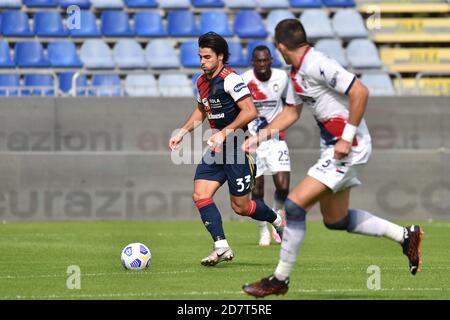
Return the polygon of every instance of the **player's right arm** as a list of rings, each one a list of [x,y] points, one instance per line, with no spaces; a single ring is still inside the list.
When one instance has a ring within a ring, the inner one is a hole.
[[[176,149],[178,145],[182,140],[185,135],[193,130],[198,126],[201,125],[206,117],[206,112],[205,112],[202,104],[198,103],[197,107],[194,110],[183,126],[179,129],[177,133],[170,138],[169,143],[169,147],[172,151]]]

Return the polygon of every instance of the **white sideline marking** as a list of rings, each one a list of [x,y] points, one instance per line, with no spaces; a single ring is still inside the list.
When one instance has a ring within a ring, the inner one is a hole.
[[[74,298],[111,298],[115,297],[119,298],[130,297],[154,297],[167,296],[190,295],[203,296],[212,295],[235,294],[243,294],[242,291],[207,291],[203,292],[193,291],[191,292],[151,293],[130,293],[126,294],[122,293],[99,294],[57,295],[35,296],[23,296],[19,295],[15,296],[0,296],[1,299],[51,299]],[[358,292],[373,293],[373,290],[365,289],[298,289],[294,290],[290,290],[291,293],[345,293]],[[375,291],[378,292],[383,291],[387,292],[404,291],[450,291],[450,288],[384,288]]]

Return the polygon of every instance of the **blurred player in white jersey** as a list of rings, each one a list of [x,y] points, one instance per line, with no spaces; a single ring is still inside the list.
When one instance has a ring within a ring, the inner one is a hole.
[[[244,292],[255,297],[262,297],[273,294],[285,294],[288,290],[289,276],[295,263],[306,232],[305,220],[307,211],[318,202],[325,226],[332,230],[346,230],[347,232],[388,238],[400,244],[403,252],[408,257],[410,273],[414,275],[419,271],[421,262],[420,245],[422,234],[422,226],[414,225],[405,228],[378,217],[364,210],[349,208],[350,189],[360,184],[357,175],[358,171],[368,160],[372,151],[370,134],[363,118],[369,93],[366,87],[352,74],[339,65],[335,60],[316,50],[308,44],[304,28],[298,19],[287,19],[280,22],[275,29],[275,41],[286,62],[292,66],[290,75],[294,91],[287,94],[287,107],[262,131],[246,140],[242,146],[243,150],[252,150],[257,142],[270,136],[272,129],[285,130],[299,118],[303,105],[311,110],[321,131],[321,157],[309,170],[306,177],[290,192],[285,204],[287,226],[283,234],[279,262],[273,274],[254,283],[243,285]]]
[[[288,88],[291,84],[286,71],[280,69],[272,68],[272,58],[270,50],[267,46],[260,45],[254,48],[252,55],[252,64],[253,68],[242,74],[243,79],[252,94],[253,100],[258,112],[258,117],[247,125],[251,135],[256,135],[259,130],[264,128],[282,111],[285,101]],[[264,199],[264,175],[268,174],[272,175],[275,187],[275,191],[273,203],[273,210],[280,213],[284,218],[284,203],[287,197],[289,191],[290,169],[291,171],[289,152],[285,139],[285,132],[280,132],[279,135],[261,143],[256,150],[256,161],[257,169],[255,185],[252,190],[252,199]],[[257,221],[260,232],[259,246],[266,246],[270,245],[271,237],[265,221]],[[272,228],[272,236],[276,243],[281,243],[280,237],[274,228]]]

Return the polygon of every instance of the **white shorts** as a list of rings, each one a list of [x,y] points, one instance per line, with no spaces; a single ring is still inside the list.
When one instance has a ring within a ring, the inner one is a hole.
[[[290,172],[291,168],[289,152],[288,146],[284,140],[271,139],[261,143],[256,150],[256,161],[257,169],[256,178],[265,174],[272,175],[277,172]]]
[[[358,155],[351,153],[349,156],[339,160],[334,159],[334,145],[322,150],[320,159],[309,169],[307,175],[314,178],[329,187],[334,193],[360,185],[361,183],[357,177],[359,170],[369,158],[371,151],[371,147],[370,145],[363,151],[365,160],[364,161],[353,164],[351,160],[357,158]]]

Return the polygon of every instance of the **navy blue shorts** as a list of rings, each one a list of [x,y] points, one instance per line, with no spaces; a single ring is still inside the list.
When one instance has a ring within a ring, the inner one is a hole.
[[[211,161],[211,155],[214,156],[215,152],[207,152],[203,157],[201,162],[197,167],[195,174],[194,180],[208,180],[217,181],[222,184],[227,180],[230,194],[236,196],[242,196],[248,194],[252,189],[254,185],[256,172],[256,167],[255,162],[252,156],[248,154],[242,154],[241,161],[237,161],[235,156],[233,161]],[[227,158],[231,158],[229,154]],[[222,159],[226,157],[223,155]]]

